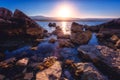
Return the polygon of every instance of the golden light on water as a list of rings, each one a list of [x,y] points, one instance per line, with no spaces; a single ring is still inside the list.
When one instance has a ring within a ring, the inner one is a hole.
[[[67,25],[67,22],[62,22],[62,24],[61,28],[63,32],[65,35],[69,35],[71,33],[70,30],[70,26]]]

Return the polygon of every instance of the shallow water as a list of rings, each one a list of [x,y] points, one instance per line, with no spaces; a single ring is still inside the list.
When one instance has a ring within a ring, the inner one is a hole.
[[[55,44],[48,43],[48,40],[52,37],[56,38],[54,37],[56,36],[51,36],[45,39],[47,39],[47,40],[39,44],[38,45],[38,50],[34,51],[33,52],[30,48],[32,47],[30,46],[26,46],[18,49],[11,52],[7,51],[5,52],[6,56],[6,58],[11,58],[9,57],[15,56],[19,57],[22,56],[21,53],[25,53],[26,55],[24,56],[29,56],[31,55],[38,54],[38,56],[40,56],[44,58],[44,57],[51,56],[59,56],[60,53],[64,58],[65,59],[71,59],[77,62],[77,61],[81,61],[80,60],[77,55],[77,47],[73,48],[61,48],[60,51],[57,47],[58,45],[57,41]],[[62,26],[60,27],[65,29],[62,29],[66,32],[71,30],[70,29],[72,22],[54,22],[58,25],[56,26]],[[44,28],[48,30],[48,32],[52,32],[54,29],[53,27],[51,28],[48,26],[49,22],[36,22]],[[93,32],[92,37],[88,44],[92,45],[96,45],[98,44],[97,39],[95,35],[95,32],[94,34]],[[81,24],[82,24],[86,25],[84,24],[91,25],[95,25],[103,23],[101,22],[77,22]],[[52,21],[51,23],[53,23]]]

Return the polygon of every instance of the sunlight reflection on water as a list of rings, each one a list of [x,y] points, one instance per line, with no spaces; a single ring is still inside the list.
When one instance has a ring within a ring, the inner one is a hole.
[[[71,29],[69,25],[67,25],[67,22],[61,22],[61,28],[64,34],[70,34],[71,32],[71,30],[69,29]]]

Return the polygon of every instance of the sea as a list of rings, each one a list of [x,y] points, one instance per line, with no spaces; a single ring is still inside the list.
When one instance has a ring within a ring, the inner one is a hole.
[[[45,22],[43,21],[36,21],[37,23],[49,32],[51,33],[53,30],[54,32],[54,28],[49,27],[48,24],[51,23],[56,23],[57,26],[60,26],[64,33],[70,33],[70,32],[72,21],[71,22],[69,21],[70,22],[66,21],[58,21],[60,22],[52,21]],[[104,23],[106,21],[74,21],[77,23],[84,25],[92,26]],[[96,37],[96,34],[94,33],[92,33],[92,37],[88,44],[93,45],[98,45],[98,41]]]

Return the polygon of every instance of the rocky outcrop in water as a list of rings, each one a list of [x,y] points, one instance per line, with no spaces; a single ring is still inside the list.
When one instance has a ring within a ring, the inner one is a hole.
[[[39,38],[43,38],[44,34],[44,31],[46,31],[33,20],[30,18],[25,14],[21,11],[17,9],[15,11],[13,15],[12,12],[9,10],[4,8],[0,8],[0,46],[1,50],[0,51],[4,51],[6,49],[13,48],[13,50],[16,46],[16,48],[21,45],[28,43],[33,43],[35,39]]]
[[[71,28],[71,34],[70,38],[72,42],[76,44],[81,44],[79,45],[83,44],[87,44],[90,39],[91,39],[92,33],[89,31],[83,31],[83,26],[78,24],[78,23],[73,22]]]

